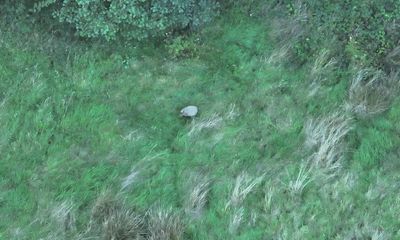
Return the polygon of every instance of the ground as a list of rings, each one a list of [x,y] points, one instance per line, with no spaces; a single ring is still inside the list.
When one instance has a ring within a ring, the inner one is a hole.
[[[118,201],[129,214],[138,214],[154,231],[156,219],[163,223],[160,228],[175,229],[177,233],[156,239],[400,239],[399,150],[400,97],[390,98],[390,106],[378,104],[363,105],[363,95],[351,87],[360,72],[352,69],[340,70],[329,56],[329,50],[321,49],[320,58],[301,65],[292,64],[283,44],[272,33],[276,30],[271,22],[263,22],[252,16],[236,14],[219,20],[190,39],[198,42],[198,49],[189,57],[172,57],[167,49],[155,46],[114,46],[113,50],[102,44],[66,43],[59,39],[41,35],[33,30],[16,35],[10,26],[2,26],[0,33],[0,157],[0,239],[85,239],[89,237],[111,239],[106,225],[93,232],[83,233],[93,223],[102,201]],[[199,107],[199,115],[192,120],[180,118],[179,111],[182,107],[193,104]],[[375,115],[367,109],[378,106],[384,108]],[[369,94],[375,89],[362,88]],[[140,239],[119,237],[113,239]]]

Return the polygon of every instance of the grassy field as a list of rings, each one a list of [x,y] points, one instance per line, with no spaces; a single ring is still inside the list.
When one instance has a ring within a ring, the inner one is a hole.
[[[342,69],[323,46],[315,59],[299,66],[293,64],[287,43],[281,39],[273,19],[267,20],[233,12],[187,40],[196,43],[197,49],[187,58],[173,58],[168,47],[90,44],[66,41],[43,34],[35,28],[16,33],[12,26],[0,26],[0,239],[246,239],[400,239],[399,150],[400,99],[396,95],[398,77],[355,67]],[[179,118],[179,110],[190,103],[199,106],[200,114],[192,120]]]

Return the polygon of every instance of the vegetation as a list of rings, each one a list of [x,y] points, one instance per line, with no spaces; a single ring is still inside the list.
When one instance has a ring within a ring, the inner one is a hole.
[[[79,35],[83,37],[96,38],[104,38],[108,40],[114,39],[118,36],[123,36],[128,39],[141,40],[149,38],[162,38],[172,34],[177,31],[196,29],[208,22],[216,15],[218,8],[218,3],[213,0],[194,1],[194,0],[181,1],[177,0],[159,0],[155,1],[145,0],[102,1],[84,0],[74,0],[70,1],[56,0],[36,0],[32,7],[32,1],[28,1],[27,5],[34,13],[40,13],[46,17],[52,16],[58,21],[71,24]]]
[[[102,14],[85,16],[84,11],[99,11],[108,14],[103,8],[87,8],[77,3],[104,4],[121,4],[127,1],[66,1],[67,5],[60,5],[60,1],[41,1],[36,4],[4,2],[0,11],[0,205],[0,239],[102,239],[106,240],[260,239],[400,239],[399,181],[400,107],[399,89],[400,49],[398,31],[390,32],[399,20],[397,1],[388,0],[381,4],[377,1],[343,1],[349,4],[327,1],[219,1],[220,15],[201,28],[186,29],[180,22],[171,22],[149,35],[153,23],[150,18],[142,28],[136,29],[136,21],[125,25],[115,20],[99,25]],[[194,119],[183,119],[178,112],[187,105],[197,105],[200,111]],[[175,9],[166,13],[161,10],[161,19],[174,20]],[[184,4],[192,1],[153,1],[155,3]],[[195,9],[194,5],[185,5],[180,14]],[[356,9],[373,9],[371,16]],[[203,13],[214,17],[213,6]],[[114,31],[102,31],[115,23]],[[132,5],[151,1],[129,1]],[[54,12],[54,20],[43,17]],[[158,36],[174,32],[165,39]],[[205,23],[212,20],[200,17]]]
[[[302,1],[295,1],[289,0],[285,2],[288,13],[300,19],[309,31],[300,36],[300,40],[296,49],[301,58],[310,53],[315,53],[318,49],[319,44],[322,44],[327,41],[326,35],[332,35],[338,40],[336,48],[331,46],[331,50],[335,51],[342,56],[343,63],[346,63],[346,58],[350,58],[361,64],[383,66],[388,63],[384,60],[392,49],[398,46],[400,37],[399,28],[397,21],[400,17],[400,2],[395,0],[376,1],[348,0],[338,2],[326,0],[316,1],[312,0]]]

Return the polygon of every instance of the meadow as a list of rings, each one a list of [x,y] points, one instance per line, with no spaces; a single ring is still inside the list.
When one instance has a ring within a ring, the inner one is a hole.
[[[150,239],[178,240],[185,239],[400,239],[399,151],[400,121],[399,75],[394,71],[390,73],[357,64],[357,59],[344,68],[327,44],[321,45],[307,62],[298,65],[292,51],[293,42],[299,35],[297,25],[271,13],[268,18],[235,9],[217,19],[199,32],[162,45],[155,43],[138,44],[73,41],[28,24],[12,23],[3,17],[0,33],[0,239],[103,239],[107,240]],[[180,109],[188,105],[199,106],[199,113],[193,120],[179,117]]]

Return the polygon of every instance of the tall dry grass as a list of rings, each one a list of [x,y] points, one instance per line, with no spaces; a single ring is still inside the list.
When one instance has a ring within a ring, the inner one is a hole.
[[[312,154],[309,159],[311,166],[331,172],[335,172],[336,170],[341,168],[342,164],[341,162],[343,158],[345,149],[345,144],[344,139],[351,129],[351,118],[339,113],[335,113],[331,115],[323,118],[310,120],[305,124],[304,129],[306,138],[305,143],[306,147],[312,150]]]
[[[349,92],[348,109],[359,117],[364,118],[370,117],[382,113],[388,109],[393,98],[398,93],[399,87],[399,76],[398,72],[391,72],[389,75],[380,70],[370,69],[362,69],[357,72],[351,81]]]

